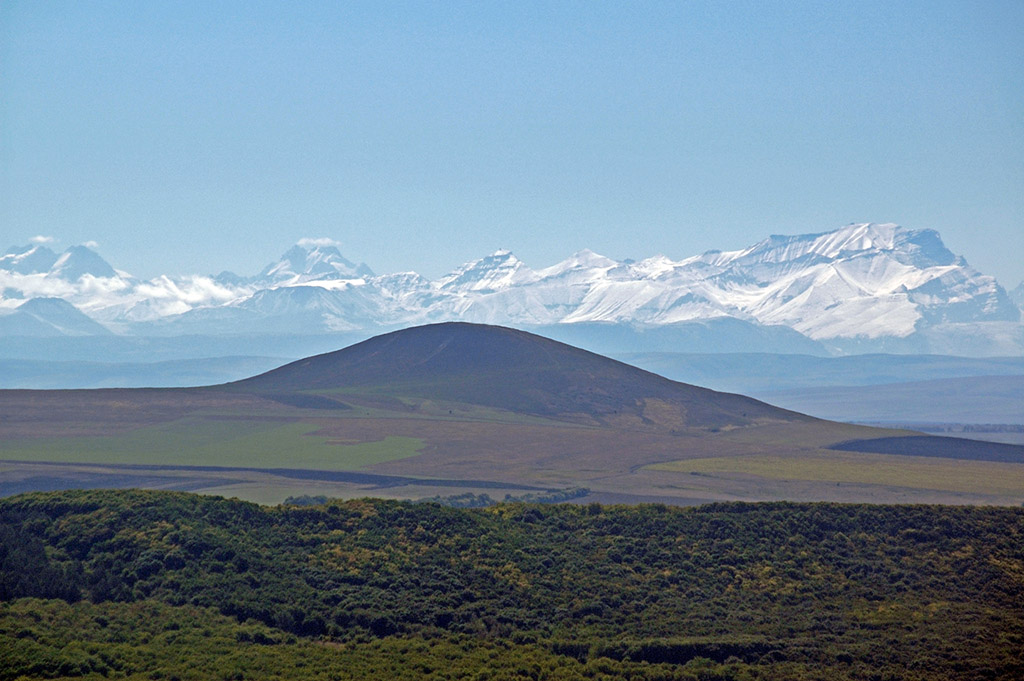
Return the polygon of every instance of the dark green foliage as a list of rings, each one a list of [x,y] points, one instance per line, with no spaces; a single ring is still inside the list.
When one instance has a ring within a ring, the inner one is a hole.
[[[47,557],[44,543],[19,524],[16,517],[4,518],[4,523],[0,525],[0,601],[10,600],[24,596],[35,596],[45,598],[56,598],[72,601],[78,600],[80,595],[72,565],[59,566],[55,564]]]
[[[1024,678],[1024,509],[810,504],[717,504],[697,508],[570,506],[502,504],[478,511],[436,505],[367,500],[275,508],[193,495],[135,491],[37,494],[0,501],[0,535],[3,539],[5,601],[20,596],[74,599],[77,589],[100,609],[117,603],[194,609],[226,616],[218,625],[235,645],[280,649],[285,657],[314,640],[338,642],[355,652],[383,641],[433,641],[478,652],[485,643],[504,646],[506,658],[552,661],[562,677],[707,678],[886,678]],[[28,643],[14,631],[3,635],[29,658],[45,659],[54,649],[22,650]],[[501,678],[560,678],[552,673],[533,675],[528,664],[522,675],[507,674]],[[101,670],[83,657],[74,675]],[[34,566],[31,580],[12,574],[20,564]],[[419,653],[401,657],[415,668]]]
[[[546,504],[555,503],[559,503],[588,496],[590,493],[590,489],[582,487],[576,487],[559,490],[554,490],[546,492],[541,492],[525,493],[521,495],[516,495],[506,494],[504,498],[504,503],[541,503]]]
[[[550,504],[559,503],[586,496],[590,494],[590,490],[586,488],[570,488],[561,490],[554,490],[543,492],[531,492],[520,495],[506,494],[502,503],[519,503]],[[417,503],[435,503],[454,508],[487,508],[500,503],[485,493],[475,494],[468,492],[463,494],[444,496],[437,496],[420,499]]]
[[[494,500],[491,496],[485,493],[477,494],[470,492],[460,494],[444,496],[438,495],[417,500],[417,503],[433,503],[452,508],[484,508],[496,505],[498,502]]]
[[[307,680],[316,679],[410,681],[421,679],[584,679],[585,665],[535,645],[458,637],[393,637],[337,646],[289,635],[254,622],[241,623],[208,609],[149,602],[129,604],[47,601],[26,599],[0,604],[0,681],[22,678],[122,678],[171,681],[254,679]],[[692,676],[643,676],[650,665],[625,662],[616,663],[619,670],[638,670],[633,678],[696,679]]]
[[[312,506],[325,504],[331,499],[324,495],[301,495],[297,496],[288,496],[283,503],[283,505]]]

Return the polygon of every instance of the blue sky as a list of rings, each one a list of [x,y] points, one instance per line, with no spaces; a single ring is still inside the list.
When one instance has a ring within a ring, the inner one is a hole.
[[[251,274],[302,237],[332,237],[347,256],[382,272],[414,269],[431,277],[499,248],[510,248],[531,266],[547,266],[586,246],[611,257],[688,256],[711,248],[738,249],[773,233],[823,232],[857,220],[939,229],[950,248],[1012,288],[1024,275],[1024,2],[540,2],[60,2],[5,0],[0,15],[0,248],[48,234],[64,246],[94,240],[110,262],[139,276],[231,270]]]

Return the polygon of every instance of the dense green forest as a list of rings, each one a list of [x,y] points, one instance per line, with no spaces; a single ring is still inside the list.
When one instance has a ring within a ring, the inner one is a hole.
[[[414,679],[1024,679],[1024,508],[804,504],[725,504],[697,507],[504,504],[478,509],[374,500],[270,508],[239,501],[175,493],[131,491],[77,491],[20,496],[0,501],[0,679],[84,677],[159,679]]]

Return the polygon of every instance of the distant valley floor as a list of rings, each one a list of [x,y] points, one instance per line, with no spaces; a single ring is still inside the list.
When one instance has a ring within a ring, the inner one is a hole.
[[[136,486],[195,491],[275,504],[291,496],[427,498],[473,494],[498,498],[536,493],[582,501],[701,503],[721,501],[817,501],[1018,505],[1024,502],[1024,447],[921,435],[911,431],[821,420],[745,397],[674,381],[522,330],[454,322],[411,328],[380,336],[336,352],[309,357],[243,381],[203,388],[72,390],[0,390],[0,494],[42,489]],[[896,391],[907,408],[885,412],[889,418],[925,419],[928,394],[962,402],[959,417],[968,424],[979,412],[1007,418],[982,422],[1011,424],[1023,376],[989,376],[857,388],[864,396]],[[799,388],[820,391],[806,408],[814,416],[843,405],[838,388]],[[976,361],[933,357],[925,362],[928,371],[978,369]],[[768,374],[793,367],[791,359],[763,363]],[[898,362],[877,360],[891,378],[903,370]],[[736,370],[752,360],[748,356],[722,359]],[[857,401],[845,405],[847,419]]]
[[[62,435],[0,437],[0,495],[57,489],[138,487],[201,492],[272,504],[300,494],[337,498],[374,497],[413,499],[474,493],[494,498],[583,487],[591,492],[577,502],[629,503],[654,502],[687,505],[727,500],[786,500],[896,503],[1019,504],[1024,502],[1024,463],[1007,460],[973,460],[827,449],[836,441],[905,433],[823,423],[772,425],[736,432],[667,434],[480,413],[442,418],[423,406],[409,413],[335,414],[268,403],[262,419],[246,414],[184,414],[156,424],[108,424],[102,433],[95,422],[58,422]],[[37,435],[48,429],[36,422]]]

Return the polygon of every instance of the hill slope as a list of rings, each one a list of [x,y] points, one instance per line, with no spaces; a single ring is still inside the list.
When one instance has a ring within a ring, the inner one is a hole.
[[[275,502],[300,493],[345,497],[373,495],[425,498],[460,491],[495,495],[546,492],[562,498],[567,490],[589,490],[591,500],[619,503],[660,500],[683,504],[714,500],[828,500],[1020,504],[1024,499],[1024,448],[1000,445],[998,455],[984,452],[986,444],[938,437],[929,442],[942,455],[920,456],[891,442],[913,433],[820,421],[748,398],[678,383],[604,357],[520,331],[460,322],[412,328],[371,339],[342,350],[302,360],[247,380],[207,388],[56,391],[0,391],[0,453],[8,492],[103,486],[163,486]],[[857,453],[836,448],[856,440]]]
[[[740,395],[723,393],[676,382],[620,362],[520,330],[484,325],[452,322],[411,328],[379,336],[342,350],[300,360],[231,386],[246,391],[368,391],[391,395],[478,404],[519,413],[547,416],[583,415],[600,418],[632,413],[652,423],[658,420],[655,412],[673,411],[671,422],[690,427],[715,427],[744,425],[763,420],[795,421],[807,418]]]

